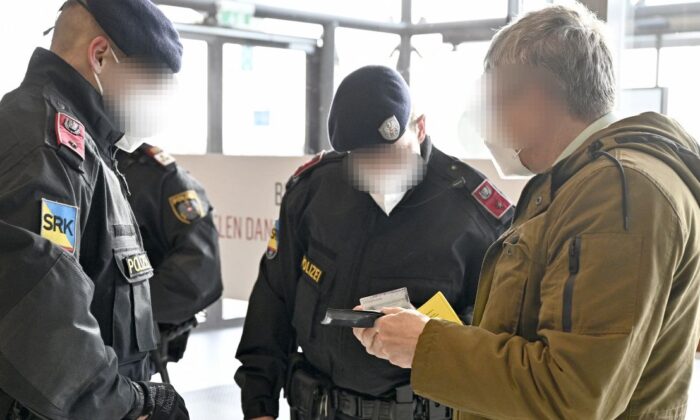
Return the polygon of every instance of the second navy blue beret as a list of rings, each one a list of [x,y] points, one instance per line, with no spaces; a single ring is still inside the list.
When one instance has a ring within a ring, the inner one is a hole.
[[[94,17],[98,23],[120,50],[130,57],[141,57],[156,61],[167,66],[175,73],[180,72],[183,48],[178,34],[172,23],[151,0],[78,0]]]
[[[382,66],[365,66],[353,72],[342,81],[337,90],[331,108],[328,123],[330,142],[335,150],[343,152],[374,145],[394,143],[403,135],[409,122],[412,108],[409,87],[398,72],[390,68]]]

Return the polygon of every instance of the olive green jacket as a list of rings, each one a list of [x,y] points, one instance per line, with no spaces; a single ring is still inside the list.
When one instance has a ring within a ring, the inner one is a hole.
[[[696,142],[672,120],[657,114],[647,113],[618,122],[592,136],[577,152],[528,183],[520,199],[513,226],[486,252],[475,309],[474,326],[463,326],[430,320],[419,340],[412,368],[412,386],[418,394],[456,408],[458,419],[482,418],[503,419],[680,419],[684,418],[695,349],[699,339],[698,316],[700,290],[700,183],[675,149],[683,145],[688,156],[699,151]]]

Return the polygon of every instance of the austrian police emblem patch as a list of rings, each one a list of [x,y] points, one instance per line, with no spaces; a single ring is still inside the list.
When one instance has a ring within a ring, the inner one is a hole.
[[[205,214],[200,200],[197,194],[194,190],[189,190],[172,196],[168,200],[171,208],[177,219],[183,223],[188,224],[204,216]]]
[[[383,138],[388,141],[394,141],[398,139],[400,135],[400,124],[396,116],[392,115],[392,116],[385,120],[380,127],[379,130],[380,133]]]

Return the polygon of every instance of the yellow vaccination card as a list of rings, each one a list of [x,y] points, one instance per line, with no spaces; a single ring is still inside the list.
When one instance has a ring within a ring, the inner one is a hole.
[[[431,318],[435,318],[463,325],[463,321],[459,318],[442,292],[439,291],[423,305],[416,310]]]

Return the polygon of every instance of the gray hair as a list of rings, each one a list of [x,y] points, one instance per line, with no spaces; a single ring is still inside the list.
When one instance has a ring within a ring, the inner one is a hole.
[[[603,23],[590,11],[577,2],[572,6],[550,6],[524,15],[500,30],[494,37],[485,58],[484,65],[486,72],[500,65],[525,65],[544,68],[554,74],[563,89],[570,114],[584,120],[592,120],[612,111],[615,99],[615,79],[611,54],[605,40]]]

